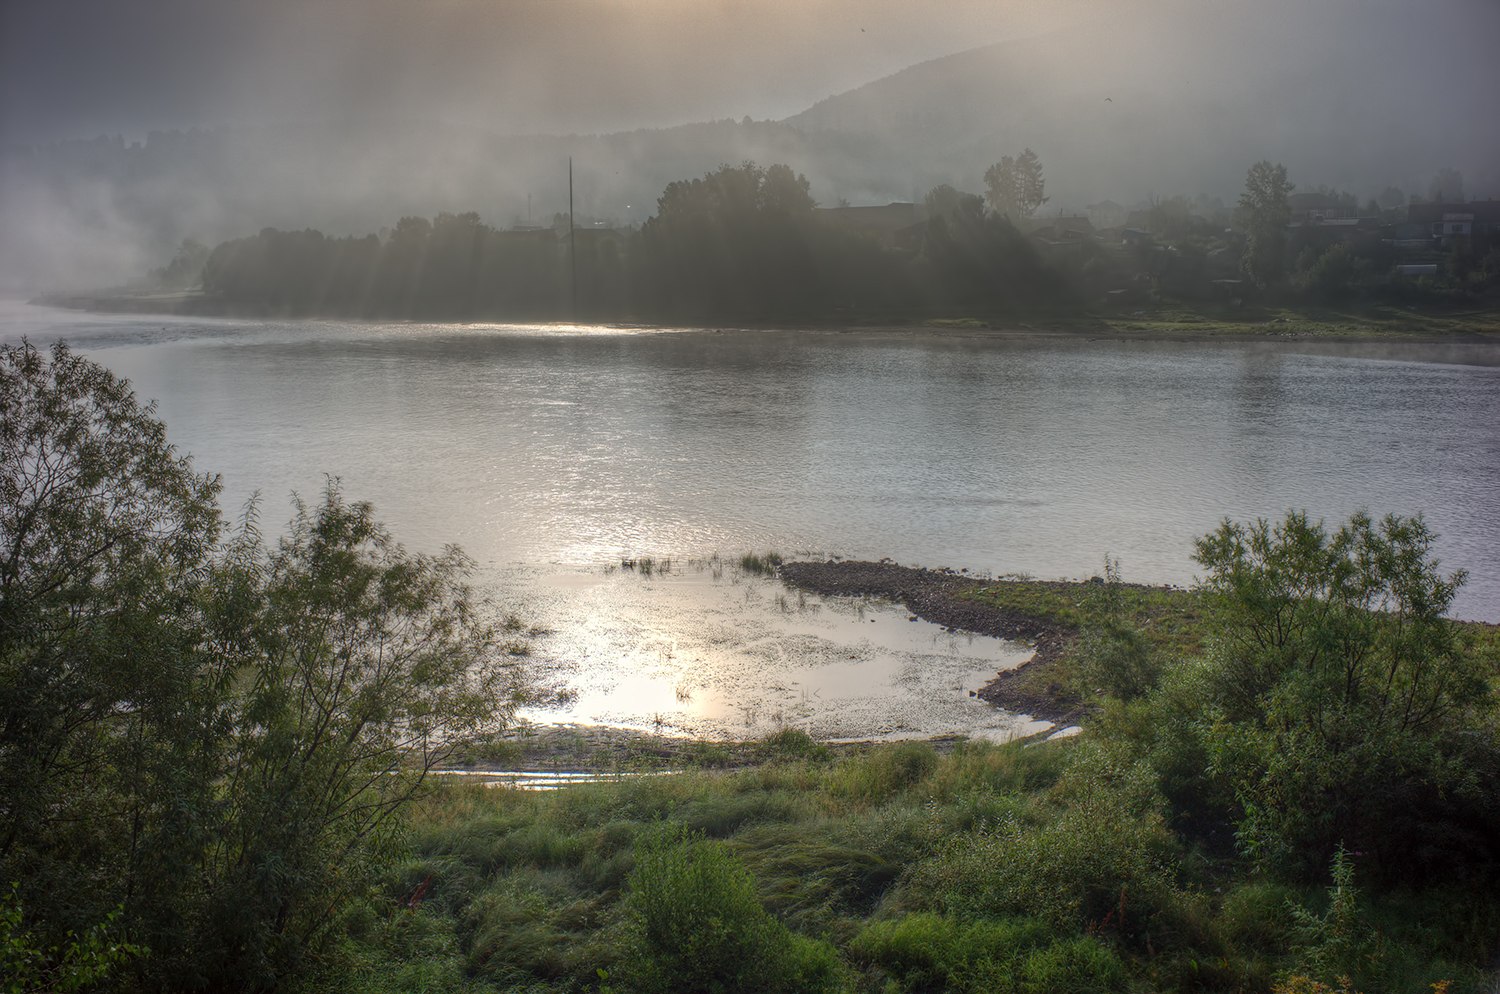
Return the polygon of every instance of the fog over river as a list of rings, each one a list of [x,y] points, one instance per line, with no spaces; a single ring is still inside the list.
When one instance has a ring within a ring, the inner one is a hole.
[[[1358,345],[1328,340],[1182,343],[945,333],[731,331],[242,321],[94,315],[0,304],[0,338],[42,344],[61,338],[132,381],[141,399],[156,399],[173,442],[224,480],[223,506],[230,517],[257,491],[267,534],[290,516],[289,493],[315,497],[332,474],[350,498],[371,500],[398,539],[419,550],[461,544],[502,606],[552,633],[536,638],[533,658],[567,701],[534,717],[731,736],[792,724],[822,735],[1007,734],[1026,726],[967,697],[988,675],[1025,657],[1012,645],[946,633],[895,608],[807,598],[736,568],[742,551],[826,554],[1052,578],[1097,574],[1107,553],[1120,559],[1126,581],[1192,583],[1192,540],[1226,517],[1276,516],[1297,507],[1334,524],[1356,509],[1426,515],[1444,568],[1470,571],[1453,611],[1458,617],[1500,621],[1500,348],[1494,345]],[[671,558],[670,575],[621,570],[621,560]]]

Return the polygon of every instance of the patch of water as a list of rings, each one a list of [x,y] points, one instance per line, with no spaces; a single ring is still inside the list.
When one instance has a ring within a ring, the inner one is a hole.
[[[533,641],[531,658],[543,680],[559,691],[553,703],[525,710],[521,717],[532,722],[598,724],[707,739],[747,739],[785,728],[799,728],[820,739],[922,738],[955,734],[1003,739],[1047,726],[999,711],[971,696],[997,673],[1023,663],[1032,653],[1027,646],[950,630],[913,617],[900,605],[867,599],[818,597],[722,563],[701,562],[648,576],[626,570],[511,575],[524,617],[550,630]]]
[[[487,787],[505,787],[522,790],[541,791],[554,790],[564,787],[590,783],[615,782],[647,776],[673,775],[678,771],[626,772],[470,770],[437,770],[429,772],[430,776],[470,779]]]

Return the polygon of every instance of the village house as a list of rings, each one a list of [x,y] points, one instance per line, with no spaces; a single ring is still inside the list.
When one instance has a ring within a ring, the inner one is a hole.
[[[1430,237],[1443,247],[1451,246],[1453,240],[1500,232],[1500,200],[1491,199],[1464,203],[1438,202],[1411,203],[1408,207],[1408,225],[1424,227]]]

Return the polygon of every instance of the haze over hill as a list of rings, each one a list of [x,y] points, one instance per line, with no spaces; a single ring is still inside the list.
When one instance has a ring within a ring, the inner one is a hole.
[[[807,175],[819,202],[869,203],[918,198],[937,182],[977,191],[986,165],[1030,146],[1042,157],[1052,209],[1108,198],[1127,204],[1152,196],[1205,193],[1233,201],[1250,163],[1264,157],[1286,162],[1295,183],[1337,185],[1367,198],[1390,184],[1420,194],[1440,167],[1462,170],[1470,195],[1500,192],[1500,136],[1484,105],[1500,87],[1500,7],[1483,0],[1411,3],[1329,0],[1310,11],[1297,4],[1070,4],[1066,27],[1017,39],[1016,34],[1056,26],[1036,17],[1009,25],[1010,40],[923,62],[827,99],[781,121],[752,121],[743,114],[786,106],[797,89],[784,79],[785,53],[751,73],[747,51],[770,51],[771,26],[740,24],[746,50],[733,48],[734,23],[685,20],[682,38],[699,37],[711,51],[646,39],[640,23],[614,36],[638,47],[566,38],[584,56],[552,69],[538,56],[498,68],[479,56],[506,36],[447,27],[454,54],[445,63],[430,28],[402,48],[400,34],[347,37],[323,69],[310,69],[285,17],[256,20],[280,27],[256,53],[284,52],[252,79],[241,58],[216,78],[210,64],[152,70],[149,50],[135,51],[140,74],[163,78],[140,99],[163,109],[156,119],[101,96],[89,115],[57,96],[58,125],[43,129],[48,98],[22,95],[33,53],[7,71],[5,145],[0,157],[0,287],[99,286],[162,264],[183,236],[211,243],[271,226],[363,234],[401,215],[476,210],[493,224],[546,223],[567,204],[566,160],[574,157],[579,215],[613,224],[637,223],[651,214],[665,184],[739,161],[785,162]],[[859,66],[831,0],[800,20],[781,21],[801,59],[827,55],[824,75],[797,78],[838,84]],[[731,111],[741,119],[613,132],[608,121],[664,123],[685,109]],[[210,130],[118,137],[110,121],[124,131],[154,120],[197,124]],[[27,136],[62,137],[67,120],[76,128],[110,128],[111,137],[46,143]],[[915,30],[885,6],[869,8],[871,31]],[[957,44],[959,22],[923,34],[922,45]],[[191,98],[190,88],[236,93],[232,101]],[[524,136],[515,131],[576,130],[580,124],[597,134]],[[877,76],[895,49],[865,59]],[[337,19],[319,27],[322,44],[336,36]],[[557,40],[539,21],[525,37]],[[722,53],[723,79],[711,75],[713,51]],[[580,68],[592,52],[610,71]],[[623,105],[604,98],[612,88],[632,95]],[[505,89],[524,82],[530,103]]]
[[[1203,4],[1145,17],[1131,12],[1037,38],[985,46],[923,63],[819,103],[785,122],[810,136],[860,136],[880,144],[882,155],[866,182],[878,193],[879,175],[910,175],[918,187],[944,180],[970,189],[998,155],[1030,146],[1040,154],[1054,199],[1076,204],[1106,197],[1128,200],[1175,193],[1237,195],[1248,164],[1264,157],[1285,163],[1295,178],[1349,189],[1364,197],[1390,184],[1420,193],[1436,168],[1458,167],[1477,189],[1500,189],[1500,132],[1480,109],[1481,94],[1500,93],[1500,6],[1428,5],[1402,7],[1332,2],[1308,5],[1293,17],[1276,17],[1274,8]],[[848,173],[829,178],[846,189],[858,182]]]

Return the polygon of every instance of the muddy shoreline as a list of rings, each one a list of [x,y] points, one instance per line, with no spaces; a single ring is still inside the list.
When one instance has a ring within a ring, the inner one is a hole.
[[[787,562],[780,567],[779,574],[787,584],[822,595],[869,596],[901,603],[914,616],[950,629],[1033,644],[1035,652],[1031,659],[1012,670],[1000,672],[977,693],[979,698],[999,708],[1064,725],[1078,719],[1086,709],[1068,694],[1059,681],[1046,678],[1076,633],[1052,622],[967,599],[964,594],[985,585],[981,579],[956,572],[901,566],[892,562],[836,561],[814,562]]]

